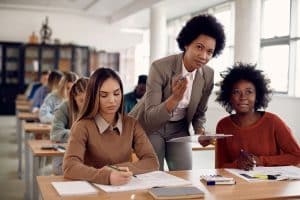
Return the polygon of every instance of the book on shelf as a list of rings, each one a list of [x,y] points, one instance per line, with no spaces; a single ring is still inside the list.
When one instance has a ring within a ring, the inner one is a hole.
[[[204,192],[198,188],[194,186],[181,186],[179,187],[156,187],[148,189],[149,194],[155,199],[187,199],[200,198],[204,197]]]

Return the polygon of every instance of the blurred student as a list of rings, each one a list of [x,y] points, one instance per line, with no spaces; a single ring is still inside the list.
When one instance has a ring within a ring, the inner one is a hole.
[[[32,102],[32,112],[37,113],[39,112],[40,107],[43,103],[44,100],[48,93],[57,89],[58,85],[60,80],[63,75],[61,72],[57,71],[51,71],[49,74],[47,82],[47,83],[45,86],[44,84],[40,87],[39,87],[34,95]]]
[[[89,79],[82,77],[75,81],[75,82],[71,88],[68,99],[62,102],[55,111],[50,134],[50,138],[52,142],[61,143],[66,143],[69,137],[70,129],[75,120],[77,120],[79,114],[82,109],[85,98],[87,84]],[[52,160],[53,167],[53,171],[55,175],[62,175],[62,165],[63,157],[54,157]]]
[[[214,80],[214,71],[206,64],[213,58],[221,53],[225,45],[225,35],[223,27],[213,15],[203,14],[194,17],[187,22],[181,30],[177,38],[177,42],[179,47],[183,52],[179,54],[169,56],[153,62],[148,77],[147,82],[146,93],[139,103],[131,110],[130,115],[138,119],[146,132],[157,154],[160,164],[160,169],[164,171],[164,159],[166,159],[169,170],[188,170],[192,169],[192,148],[190,144],[186,143],[181,143],[167,142],[171,139],[190,135],[189,128],[191,123],[195,134],[204,134],[204,124],[206,120],[205,113],[207,109],[207,102],[213,88]]]
[[[41,74],[40,80],[38,81],[33,82],[30,84],[29,85],[25,93],[27,94],[27,99],[29,100],[33,100],[33,98],[38,89],[39,88],[44,85],[47,85],[49,73],[48,71],[43,71]]]
[[[223,79],[220,85],[220,90],[218,93],[216,101],[222,105],[230,115],[220,120],[217,125],[216,133],[232,134],[233,137],[217,140],[216,149],[216,168],[237,168],[246,170],[250,170],[255,166],[272,166],[295,165],[300,163],[300,147],[289,127],[275,114],[261,110],[266,108],[270,100],[271,91],[269,88],[269,80],[263,75],[262,71],[255,69],[256,65],[237,63],[233,67],[228,69],[226,74],[222,74]]]
[[[129,113],[132,109],[143,96],[146,90],[146,86],[147,76],[145,75],[140,75],[138,78],[138,83],[134,90],[134,91],[131,92],[124,95],[124,111],[125,113]]]
[[[98,68],[91,76],[89,80],[86,92],[86,98],[79,119],[73,124],[71,129],[68,147],[65,153],[63,165],[64,177],[69,179],[84,180],[96,183],[102,184],[121,185],[129,182],[133,174],[144,173],[158,169],[158,162],[151,144],[142,128],[136,120],[128,116],[123,114],[123,88],[122,83],[118,75],[112,70],[108,68]],[[139,160],[132,163],[132,150],[134,151]],[[111,164],[123,171],[111,169]]]
[[[78,75],[73,72],[65,72],[62,78],[59,83],[58,88],[59,89],[55,90],[48,94],[40,108],[39,115],[40,122],[45,123],[52,123],[54,116],[54,112],[57,107],[61,103],[66,99],[73,84],[78,78]]]

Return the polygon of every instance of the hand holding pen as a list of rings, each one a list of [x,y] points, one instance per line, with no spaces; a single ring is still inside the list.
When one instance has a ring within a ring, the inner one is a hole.
[[[119,167],[111,165],[106,166],[112,170],[110,176],[110,184],[113,185],[122,185],[128,183],[131,179],[133,175],[133,174],[129,169],[128,167]]]
[[[246,171],[251,170],[255,167],[256,167],[256,161],[253,154],[251,154],[246,151],[242,149],[240,150],[240,154],[238,158],[237,163],[239,169],[248,170]]]
[[[187,87],[187,83],[186,74],[185,76],[179,75],[177,76],[173,79],[172,88],[172,93],[174,97],[177,101],[180,101],[183,97],[183,95]]]

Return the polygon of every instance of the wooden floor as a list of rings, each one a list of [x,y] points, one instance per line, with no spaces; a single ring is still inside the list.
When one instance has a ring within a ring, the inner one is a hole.
[[[16,130],[16,120],[15,116],[0,116],[0,200],[19,200],[23,199],[24,195],[24,188],[25,190],[24,180],[19,180],[17,176],[17,168],[18,164],[17,155]]]

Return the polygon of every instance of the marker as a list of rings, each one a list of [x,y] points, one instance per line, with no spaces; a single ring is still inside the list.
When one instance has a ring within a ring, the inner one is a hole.
[[[232,185],[236,184],[235,180],[231,180],[227,181],[207,181],[207,185]]]
[[[277,178],[277,176],[275,175],[267,175],[257,174],[253,176],[255,178],[269,180],[276,180]]]

